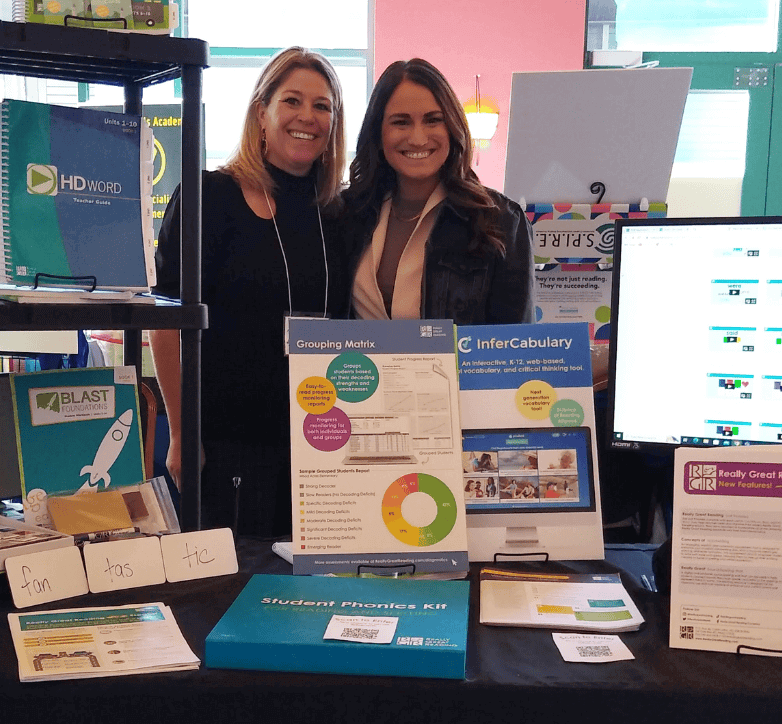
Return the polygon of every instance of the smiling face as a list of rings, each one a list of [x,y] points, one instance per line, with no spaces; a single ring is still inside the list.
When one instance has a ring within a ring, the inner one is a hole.
[[[333,98],[327,81],[321,74],[311,69],[300,68],[291,72],[281,83],[272,96],[268,105],[259,108],[259,119],[266,138],[266,161],[293,175],[304,176],[309,172],[315,160],[326,150],[331,132],[333,113]]]
[[[430,90],[409,80],[403,80],[390,97],[385,109],[382,125],[382,147],[386,160],[395,171],[401,195],[406,198],[426,199],[439,183],[440,171],[448,156],[450,149],[450,138],[443,111]]]

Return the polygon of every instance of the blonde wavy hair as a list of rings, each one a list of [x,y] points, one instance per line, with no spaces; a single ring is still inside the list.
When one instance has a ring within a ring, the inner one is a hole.
[[[237,148],[221,169],[235,178],[238,182],[259,190],[265,189],[272,191],[275,185],[266,167],[261,148],[262,135],[259,117],[259,108],[268,106],[274,93],[290,74],[297,69],[310,69],[322,75],[327,82],[333,99],[331,131],[326,149],[321,157],[316,161],[318,201],[324,207],[334,202],[341,188],[345,165],[345,128],[342,92],[340,83],[332,64],[320,54],[298,46],[292,46],[277,53],[264,68],[255,85],[245,117],[242,133]]]

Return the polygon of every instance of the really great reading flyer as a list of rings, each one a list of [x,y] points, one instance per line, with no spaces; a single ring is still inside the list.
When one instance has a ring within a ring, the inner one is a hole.
[[[461,441],[453,323],[445,320],[340,321],[295,319],[289,321],[293,543],[294,574],[357,573],[359,566],[393,566],[406,573],[466,572],[468,564],[461,462]]]

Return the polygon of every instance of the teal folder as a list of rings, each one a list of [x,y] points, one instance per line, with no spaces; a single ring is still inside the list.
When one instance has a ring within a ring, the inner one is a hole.
[[[254,575],[206,639],[205,664],[212,668],[460,679],[465,678],[465,666],[469,597],[469,582],[456,581],[300,576]],[[361,643],[323,638],[333,615],[369,617],[397,617],[398,622],[391,643]]]

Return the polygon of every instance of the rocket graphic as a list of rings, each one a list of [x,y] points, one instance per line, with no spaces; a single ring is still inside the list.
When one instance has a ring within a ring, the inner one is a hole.
[[[99,445],[92,464],[83,466],[79,475],[89,474],[89,480],[82,485],[79,491],[96,490],[101,479],[103,480],[105,489],[110,484],[111,478],[108,471],[119,456],[128,437],[133,419],[133,409],[128,409],[114,422]]]

